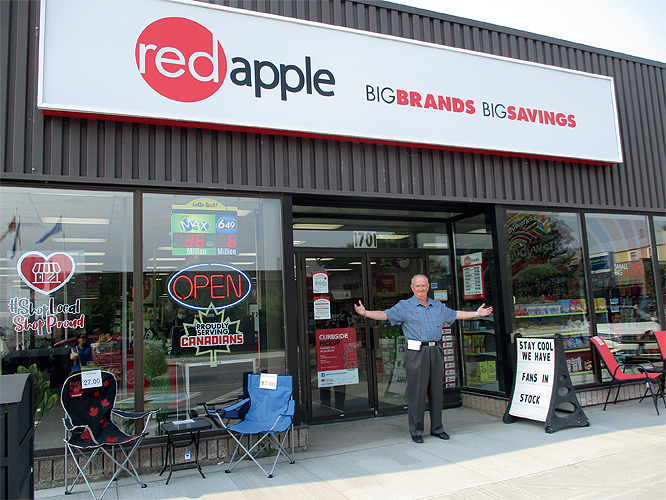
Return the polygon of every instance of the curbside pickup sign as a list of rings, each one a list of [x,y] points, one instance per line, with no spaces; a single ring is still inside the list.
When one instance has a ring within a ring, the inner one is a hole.
[[[362,31],[185,0],[42,0],[40,23],[38,106],[46,114],[125,120],[398,144],[608,164],[622,162],[614,84],[611,78]]]

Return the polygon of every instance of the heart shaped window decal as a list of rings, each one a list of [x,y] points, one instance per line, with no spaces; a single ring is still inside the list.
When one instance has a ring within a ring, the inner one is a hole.
[[[76,267],[74,259],[69,254],[62,252],[55,252],[47,256],[40,252],[34,251],[25,253],[21,256],[17,264],[17,271],[22,280],[31,288],[38,292],[46,295],[50,294],[63,287],[73,275]]]

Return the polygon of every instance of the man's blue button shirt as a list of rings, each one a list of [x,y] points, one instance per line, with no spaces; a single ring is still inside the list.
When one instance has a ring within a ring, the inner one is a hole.
[[[457,312],[443,305],[440,301],[429,298],[427,307],[422,304],[414,295],[411,298],[399,301],[396,305],[384,311],[392,325],[401,324],[404,335],[407,339],[421,341],[440,341],[442,333],[442,328],[445,323],[450,325],[455,321]]]

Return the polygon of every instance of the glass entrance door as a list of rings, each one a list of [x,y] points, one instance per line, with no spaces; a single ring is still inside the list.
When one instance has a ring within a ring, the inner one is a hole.
[[[301,325],[306,335],[310,370],[304,388],[310,392],[309,410],[310,421],[316,422],[404,412],[407,406],[406,381],[403,358],[405,343],[401,328],[388,323],[367,320],[355,313],[354,304],[361,300],[368,310],[383,310],[412,295],[410,287],[412,275],[424,272],[424,254],[406,252],[400,257],[391,257],[371,251],[299,253],[299,276],[301,303],[299,310],[307,312],[307,317],[301,316]]]
[[[365,273],[365,257],[361,252],[346,256],[326,254],[301,257],[301,283],[305,282],[306,293],[304,308],[307,313],[307,338],[309,357],[310,413],[312,421],[333,420],[349,416],[368,416],[373,414],[372,370],[368,374],[369,356],[370,352],[366,335],[364,318],[356,314],[352,304],[367,300],[364,293]]]
[[[406,375],[403,358],[406,347],[406,341],[400,325],[391,326],[389,322],[369,321],[373,325],[371,330],[375,349],[375,363],[377,384],[378,414],[387,414],[403,412],[407,410],[407,390]],[[371,310],[384,310],[390,308],[399,301],[412,296],[411,279],[414,275],[422,273],[423,259],[416,257],[379,257],[370,259],[371,279]]]

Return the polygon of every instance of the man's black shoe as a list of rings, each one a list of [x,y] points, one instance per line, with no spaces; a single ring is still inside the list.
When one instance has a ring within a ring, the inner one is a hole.
[[[420,435],[411,435],[412,439],[415,443],[422,444],[424,441],[422,436]]]
[[[430,434],[432,435],[439,438],[444,440],[448,440],[449,439],[449,435],[446,432],[442,431],[441,433],[437,434]]]

